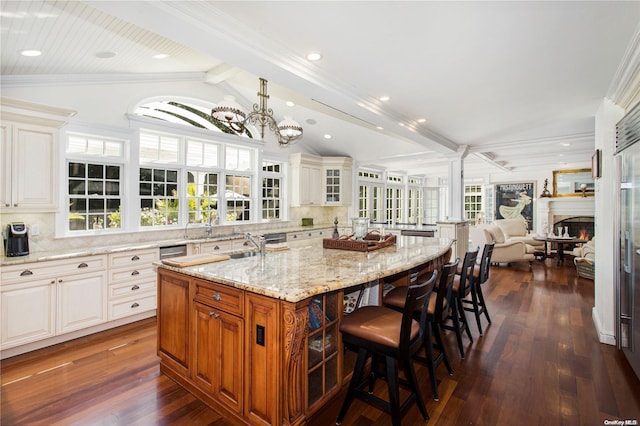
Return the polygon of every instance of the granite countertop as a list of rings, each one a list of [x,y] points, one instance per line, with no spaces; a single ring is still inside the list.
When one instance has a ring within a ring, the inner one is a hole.
[[[288,243],[289,250],[269,252],[264,256],[255,256],[181,268],[170,267],[157,261],[156,266],[196,277],[290,302],[297,302],[312,296],[361,284],[403,271],[443,255],[451,247],[452,239],[398,236],[396,245],[368,252],[361,252],[322,248],[322,238],[314,238]]]
[[[92,247],[80,247],[76,249],[67,249],[43,251],[32,251],[29,255],[12,257],[0,256],[0,266],[4,266],[17,265],[27,263],[66,259],[70,258],[115,253],[132,250],[138,250],[185,244],[196,244],[205,242],[222,241],[240,239],[244,237],[244,233],[232,233],[224,235],[215,235],[210,237],[194,235],[194,233],[203,233],[203,230],[195,227],[190,227],[187,232],[192,234],[185,238],[180,238],[165,240],[150,241],[131,244],[116,245]],[[281,228],[271,230],[251,231],[252,235],[259,235],[277,233],[287,233],[311,230],[328,229],[333,228],[333,225],[320,224],[310,226],[294,225],[284,226]]]

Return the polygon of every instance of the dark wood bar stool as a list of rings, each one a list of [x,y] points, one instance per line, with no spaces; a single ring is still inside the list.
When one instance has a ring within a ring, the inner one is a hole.
[[[491,324],[491,320],[487,309],[482,291],[481,284],[485,283],[489,277],[490,263],[495,243],[485,244],[479,267],[474,269],[473,275],[470,278],[470,294],[461,300],[466,311],[474,313],[476,320],[479,333],[482,337],[483,333],[481,323],[481,315],[484,314],[489,324]]]
[[[423,321],[420,325],[424,328],[423,343],[425,351],[424,357],[417,353],[413,358],[425,364],[429,370],[434,400],[439,400],[435,370],[440,363],[444,362],[449,374],[453,374],[443,341],[440,327],[446,317],[449,306],[449,301],[453,282],[459,261],[457,258],[456,262],[444,265],[437,288],[431,295],[427,307],[427,315],[421,319],[421,311],[414,311],[414,318]],[[384,299],[384,305],[397,310],[403,310],[406,297],[407,287],[398,287],[389,292]],[[434,349],[439,352],[434,357]]]
[[[416,402],[425,420],[429,418],[415,375],[412,357],[423,345],[423,331],[420,323],[413,318],[414,311],[422,308],[422,315],[426,315],[427,304],[438,274],[435,270],[429,279],[419,280],[408,288],[403,313],[383,306],[365,306],[344,317],[340,326],[343,342],[351,348],[357,349],[358,354],[352,378],[336,422],[339,426],[355,397],[390,413],[393,426],[400,426],[402,416],[413,402]],[[387,380],[389,396],[388,402],[372,393],[376,377],[383,377]],[[400,403],[399,384],[408,387],[411,392],[404,402]],[[371,373],[363,378],[366,361],[372,356]],[[385,362],[385,372],[379,372],[376,360],[383,358]],[[404,369],[405,379],[400,379],[398,375],[399,364]],[[369,389],[363,389],[367,384]]]
[[[466,253],[462,266],[458,268],[459,274],[457,272],[454,278],[450,303],[451,308],[448,315],[447,320],[451,320],[452,324],[444,323],[441,328],[454,331],[456,335],[459,350],[461,358],[464,358],[464,350],[462,342],[462,333],[465,332],[472,343],[473,339],[471,334],[462,301],[470,292],[471,286],[471,278],[473,275],[479,248],[474,251],[470,251]]]

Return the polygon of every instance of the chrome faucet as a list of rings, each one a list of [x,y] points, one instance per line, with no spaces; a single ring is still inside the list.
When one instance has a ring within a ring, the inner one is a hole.
[[[209,212],[208,221],[206,225],[205,225],[207,237],[211,237],[212,235],[213,227],[213,223],[218,224],[218,218],[215,219],[215,222],[213,222],[213,216],[212,212]]]
[[[247,240],[251,241],[259,250],[261,256],[265,256],[266,252],[266,240],[264,236],[260,236],[258,242],[248,231],[244,236]]]

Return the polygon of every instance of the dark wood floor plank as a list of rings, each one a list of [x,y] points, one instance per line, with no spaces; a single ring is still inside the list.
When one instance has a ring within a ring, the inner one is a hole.
[[[454,371],[451,377],[442,365],[437,370],[440,400],[434,402],[426,367],[416,363],[416,371],[431,419],[428,424],[449,425],[471,424],[482,425],[524,424],[531,425],[596,425],[614,419],[640,419],[640,383],[623,356],[615,347],[600,344],[592,321],[593,282],[577,276],[571,262],[559,268],[550,260],[535,263],[530,272],[525,265],[491,267],[491,279],[482,287],[493,322],[490,326],[483,320],[484,335],[479,337],[474,318],[469,317],[474,343],[464,338],[466,357],[460,360],[454,334],[447,331],[445,341]],[[156,354],[156,330],[154,318],[5,360],[1,364],[1,425],[202,425],[225,426],[234,424],[202,403],[160,372]],[[356,400],[342,423],[346,426],[368,426],[390,424],[389,415]],[[343,391],[309,421],[309,426],[333,425],[344,396]],[[403,425],[415,425],[424,423],[416,406],[407,412]],[[376,383],[376,393],[386,394],[385,382]]]

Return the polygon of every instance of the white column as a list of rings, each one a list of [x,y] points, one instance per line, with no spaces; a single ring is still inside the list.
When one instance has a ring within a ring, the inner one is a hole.
[[[456,153],[448,156],[449,160],[448,181],[449,190],[448,207],[448,215],[450,220],[460,220],[464,219],[464,207],[463,203],[464,195],[464,159],[468,154],[468,146],[465,145],[460,147]]]
[[[605,98],[596,113],[595,122],[595,147],[602,150],[602,177],[595,182],[595,263],[594,306],[592,315],[601,343],[615,344],[616,323],[615,318],[615,282],[617,265],[612,254],[617,251],[620,243],[619,236],[615,234],[615,224],[618,220],[616,209],[610,207],[617,205],[616,170],[614,157],[616,138],[616,124],[623,115],[624,110]]]

